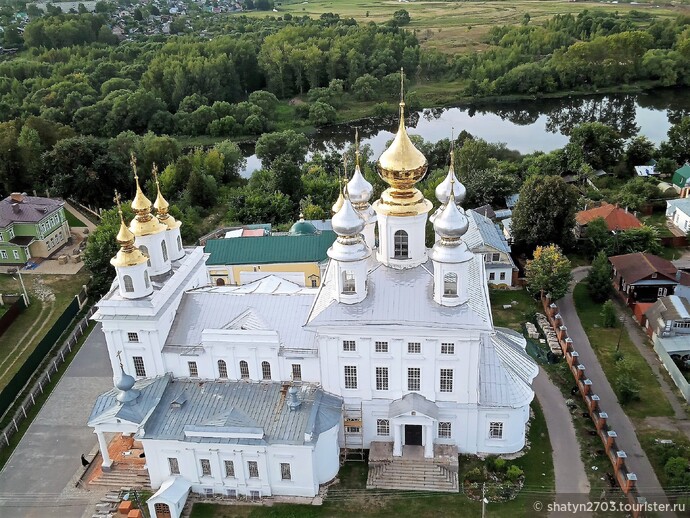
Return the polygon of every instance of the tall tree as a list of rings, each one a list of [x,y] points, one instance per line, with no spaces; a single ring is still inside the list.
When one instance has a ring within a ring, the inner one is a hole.
[[[534,250],[533,259],[528,261],[526,267],[527,280],[528,285],[533,293],[540,292],[544,294],[550,294],[553,300],[557,300],[563,297],[567,292],[569,283],[571,279],[571,263],[563,254],[561,249],[554,244],[544,247],[539,246]]]
[[[602,250],[598,253],[593,262],[589,273],[587,277],[587,284],[590,295],[593,300],[597,302],[602,302],[608,298],[611,292],[612,285],[611,282],[611,266],[605,251]]]
[[[540,245],[545,245],[552,243],[567,246],[572,242],[573,236],[572,230],[575,224],[575,216],[577,200],[577,192],[559,176],[549,176],[543,177],[533,176],[527,179],[520,190],[520,198],[513,211],[511,230],[516,247],[526,251]]]

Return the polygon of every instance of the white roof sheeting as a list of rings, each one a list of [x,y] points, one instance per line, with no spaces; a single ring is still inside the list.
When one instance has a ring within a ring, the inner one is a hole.
[[[441,306],[433,300],[433,289],[432,260],[418,267],[401,270],[378,265],[369,273],[367,286],[368,292],[364,300],[356,304],[343,304],[336,302],[334,269],[329,266],[321,288],[308,319],[307,327],[349,325],[407,326],[436,328],[440,326],[453,329],[491,329],[491,317],[488,290],[485,279],[482,256],[475,256],[469,266],[468,278],[472,280],[468,285],[469,302],[453,307]]]

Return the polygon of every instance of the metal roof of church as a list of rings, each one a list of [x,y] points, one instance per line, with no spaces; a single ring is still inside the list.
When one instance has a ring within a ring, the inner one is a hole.
[[[510,247],[496,224],[487,217],[472,210],[466,211],[469,221],[469,227],[467,232],[463,237],[468,246],[473,250],[487,245],[495,249],[509,254],[511,250]]]
[[[340,421],[343,400],[311,385],[301,385],[298,397],[302,405],[296,410],[292,410],[287,406],[286,386],[279,382],[233,382],[177,380],[169,384],[155,410],[145,424],[145,433],[139,438],[201,442],[248,444],[274,443],[289,444],[304,444],[307,440],[304,434],[312,434],[314,442],[319,434],[337,425]],[[263,439],[220,437],[213,437],[214,431],[221,432],[227,431],[226,421],[231,418],[233,428],[260,428],[263,432]],[[209,436],[185,436],[185,430],[203,430]],[[171,404],[183,394],[187,399],[181,406]]]
[[[476,255],[469,265],[468,302],[456,307],[441,306],[433,300],[433,265],[431,260],[418,267],[406,269],[394,269],[372,262],[376,265],[368,275],[366,299],[356,304],[341,304],[336,301],[334,273],[330,265],[324,277],[324,281],[309,316],[307,327],[326,325],[346,325],[413,326],[436,328],[440,325],[449,328],[464,328],[491,329],[491,313],[488,303],[489,297],[484,271],[482,256]]]
[[[288,281],[280,283],[273,282],[276,278],[271,276],[245,285],[201,288],[187,292],[183,295],[165,345],[170,346],[196,346],[201,343],[203,330],[237,329],[254,330],[260,329],[277,331],[280,343],[289,348],[310,348],[316,336],[301,327],[305,322],[316,293],[315,289],[300,287]]]
[[[245,237],[229,239],[215,239],[207,241],[205,247],[205,252],[210,254],[206,264],[211,265],[268,264],[279,263],[320,262],[327,259],[327,251],[337,237],[333,231],[325,230],[315,234],[293,235],[274,235],[259,237]]]

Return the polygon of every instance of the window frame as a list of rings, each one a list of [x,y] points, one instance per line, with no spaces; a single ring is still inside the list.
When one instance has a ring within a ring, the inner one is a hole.
[[[168,462],[169,474],[172,475],[180,475],[179,462],[179,461],[177,457],[169,457],[167,458]]]
[[[139,339],[138,332],[127,332],[127,338],[129,343],[140,343]]]
[[[240,379],[245,380],[251,379],[250,378],[250,374],[248,362],[245,360],[240,360],[239,365]]]
[[[292,480],[291,473],[291,467],[290,463],[281,462],[280,464],[281,478],[282,481],[290,481]]]
[[[262,380],[265,381],[269,381],[272,379],[271,374],[271,367],[270,362],[266,361],[262,361],[261,365],[262,373]]]
[[[503,440],[503,434],[504,422],[500,421],[489,421],[489,427],[488,431],[489,439],[496,440]]]
[[[453,391],[454,370],[451,368],[441,368],[439,375],[439,392],[448,393],[452,393]]]
[[[452,422],[440,422],[439,420],[437,434],[437,438],[442,439],[452,439]]]
[[[224,460],[225,479],[226,478],[235,478],[235,474],[234,461],[232,460]]]
[[[454,272],[449,272],[444,275],[443,282],[443,292],[445,297],[458,297],[458,275]]]
[[[344,374],[344,388],[348,390],[357,390],[358,386],[357,369],[357,365],[345,365],[343,370]]]
[[[393,259],[405,260],[409,259],[409,235],[405,230],[399,229],[394,233],[393,240]]]
[[[197,378],[199,377],[198,370],[198,366],[196,361],[188,361],[189,377],[193,378]]]
[[[228,379],[228,375],[227,364],[224,359],[218,359],[217,364],[219,379]]]
[[[356,293],[356,284],[354,272],[349,270],[344,270],[342,273],[342,294],[349,294]]]
[[[302,380],[302,375],[301,364],[291,364],[291,375],[292,381],[297,381],[301,382]]]
[[[343,340],[342,343],[342,351],[345,352],[356,352],[357,349],[355,340]]]
[[[421,354],[421,342],[409,342],[407,343],[408,347],[407,350],[408,354]]]
[[[407,390],[410,392],[421,392],[421,367],[408,367],[407,372]],[[415,385],[415,381],[417,389],[412,387]]]
[[[444,355],[454,355],[455,353],[455,343],[453,342],[442,342],[441,345],[441,354]]]
[[[204,458],[200,458],[199,463],[201,471],[201,477],[212,477],[212,471],[211,466],[210,459]]]
[[[375,353],[388,353],[389,351],[389,342],[387,341],[375,341]]]
[[[376,436],[390,436],[390,419],[376,419]]]
[[[255,479],[256,479],[260,478],[259,473],[258,465],[258,461],[252,460],[247,461],[248,478]]]
[[[146,377],[146,371],[145,364],[143,356],[132,356],[132,360],[135,372],[135,376],[140,377]]]
[[[376,366],[375,369],[375,386],[377,391],[389,391],[389,371],[388,367],[384,366]]]

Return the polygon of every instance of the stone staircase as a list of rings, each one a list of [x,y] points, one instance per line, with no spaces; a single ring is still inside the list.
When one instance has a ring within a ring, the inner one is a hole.
[[[453,467],[439,464],[432,459],[416,460],[406,460],[402,458],[386,462],[370,462],[366,489],[389,489],[419,491],[448,492],[459,492],[457,467],[454,471]]]
[[[150,488],[151,484],[148,472],[145,468],[123,466],[120,466],[108,472],[104,472],[90,481],[88,485],[96,486],[115,487],[146,488]]]

